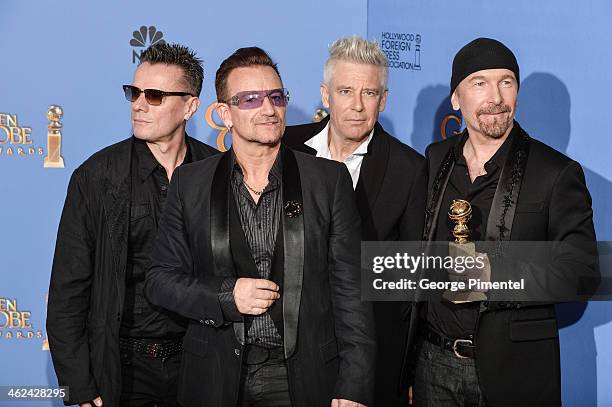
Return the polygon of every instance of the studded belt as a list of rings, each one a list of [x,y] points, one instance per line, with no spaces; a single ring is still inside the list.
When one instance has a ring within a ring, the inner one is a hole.
[[[119,340],[120,350],[133,352],[153,358],[166,358],[174,355],[182,351],[182,340],[166,341],[161,341],[157,342],[145,339],[127,338],[120,338]]]

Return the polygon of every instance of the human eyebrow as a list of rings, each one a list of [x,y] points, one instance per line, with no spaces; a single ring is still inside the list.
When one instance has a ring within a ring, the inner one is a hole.
[[[482,75],[478,75],[476,76],[472,77],[468,80],[471,82],[476,81],[486,81],[486,78]]]

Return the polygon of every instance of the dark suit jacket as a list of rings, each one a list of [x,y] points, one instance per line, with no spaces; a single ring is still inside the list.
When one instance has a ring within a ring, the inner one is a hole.
[[[380,124],[376,123],[373,136],[368,146],[368,150],[363,160],[355,192],[362,225],[362,241],[393,241],[397,240],[412,241],[420,240],[423,224],[426,189],[426,179],[424,175],[424,159],[420,154],[387,133]],[[376,334],[378,346],[375,391],[375,406],[379,407],[407,405],[407,394],[398,395],[401,355],[405,346],[407,324],[404,306],[398,302],[373,302],[376,325]],[[303,144],[320,132],[328,124],[329,117],[318,123],[287,127],[283,140],[286,145],[315,156],[317,151]]]
[[[377,121],[374,130],[374,134],[362,163],[359,179],[355,190],[359,212],[362,222],[362,241],[390,241],[399,240],[412,241],[421,239],[423,211],[425,199],[425,188],[423,174],[423,156],[387,133]],[[288,126],[283,137],[283,143],[294,149],[315,156],[317,151],[303,144],[322,130],[327,125],[329,117],[320,122],[295,126]]]
[[[519,132],[513,140],[493,201],[486,230],[486,241],[557,241],[594,250],[590,259],[596,259],[595,234],[592,219],[591,198],[587,189],[582,169],[578,163],[538,141],[531,138],[515,123]],[[557,406],[561,405],[558,328],[553,304],[532,302],[491,301],[483,303],[478,317],[475,338],[477,371],[481,388],[488,404],[494,406]],[[423,238],[430,242],[435,234],[436,218],[445,215],[448,208],[440,208],[441,199],[454,163],[452,148],[460,140],[460,136],[430,145],[425,153],[429,175],[427,217]],[[596,263],[580,262],[575,259],[559,258],[539,270],[535,264],[530,266],[523,265],[524,271],[545,279],[552,274],[570,288],[582,284],[585,291],[592,293],[596,290],[599,276]],[[404,367],[408,385],[413,380],[410,371],[415,364],[419,309],[424,303],[414,303],[410,326],[409,339]],[[591,277],[587,287],[578,280],[582,277]],[[493,264],[492,276],[496,271]]]
[[[285,354],[288,359],[288,375],[293,406],[328,406],[332,398],[343,398],[368,404],[371,399],[375,350],[372,315],[369,305],[360,301],[359,234],[359,217],[353,199],[349,173],[342,165],[283,148],[283,201],[301,199],[302,213],[293,217],[288,216],[286,208],[282,217],[284,261],[283,291],[280,300],[283,305],[283,329]],[[180,168],[173,177],[152,258],[152,265],[147,276],[145,291],[151,301],[191,319],[184,341],[183,365],[179,382],[179,402],[184,406],[231,406],[236,404],[239,392],[242,352],[243,322],[225,321],[218,295],[223,278],[236,276],[231,254],[236,248],[230,246],[227,203],[231,196],[228,191],[231,171],[229,153]]]
[[[130,215],[132,137],[108,147],[96,153],[75,170],[70,180],[58,232],[50,284],[46,325],[52,359],[59,384],[70,387],[68,404],[83,403],[101,394],[105,406],[118,406],[121,387],[121,377],[119,343],[119,330],[125,295],[125,283]],[[219,153],[218,151],[192,138],[186,137],[194,161]]]

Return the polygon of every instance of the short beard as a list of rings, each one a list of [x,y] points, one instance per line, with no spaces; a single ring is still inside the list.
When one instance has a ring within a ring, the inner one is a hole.
[[[511,113],[510,107],[506,105],[496,105],[489,108],[482,108],[476,111],[476,115],[481,133],[487,137],[498,139],[504,136],[513,123],[513,116],[509,115],[504,119],[495,117],[492,123],[480,120],[480,116],[484,114]]]

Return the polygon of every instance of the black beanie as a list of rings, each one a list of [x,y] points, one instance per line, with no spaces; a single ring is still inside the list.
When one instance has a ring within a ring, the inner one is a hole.
[[[450,94],[452,95],[459,83],[474,72],[487,69],[506,69],[511,70],[514,74],[518,85],[520,83],[518,63],[512,51],[502,43],[496,40],[488,38],[479,38],[472,41],[459,50],[453,59],[451,83],[450,84]]]

